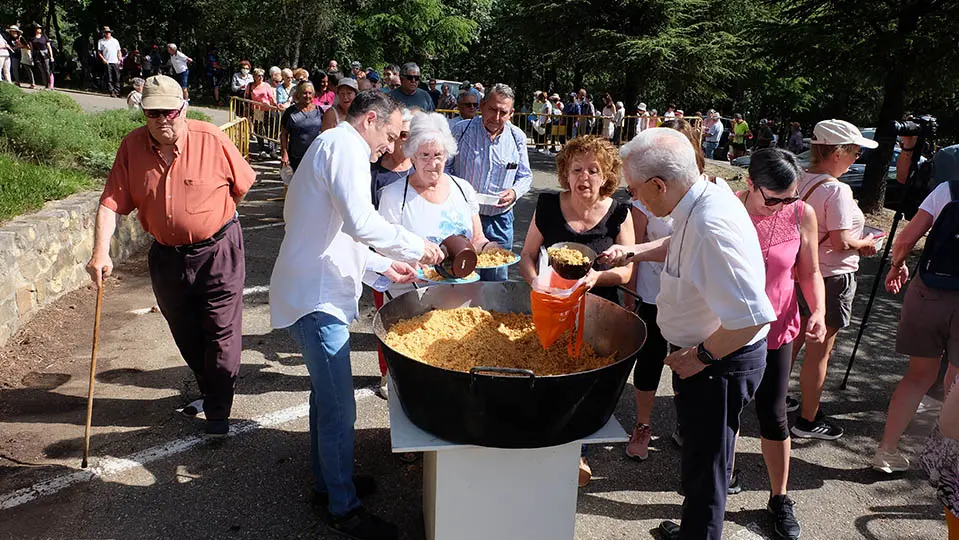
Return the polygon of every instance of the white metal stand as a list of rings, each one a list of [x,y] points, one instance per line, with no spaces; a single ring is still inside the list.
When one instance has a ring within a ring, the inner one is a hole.
[[[423,508],[427,540],[574,540],[578,469],[581,445],[628,441],[627,434],[614,417],[599,431],[584,439],[553,447],[533,449],[501,449],[451,443],[426,432],[414,425],[403,411],[390,382],[389,409],[393,453],[424,452],[423,489]]]

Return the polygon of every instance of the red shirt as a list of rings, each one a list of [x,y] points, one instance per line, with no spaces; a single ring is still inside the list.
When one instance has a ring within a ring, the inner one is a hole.
[[[201,121],[187,120],[187,129],[175,143],[175,157],[169,165],[165,163],[157,143],[150,135],[146,126],[134,130],[123,139],[100,200],[101,204],[120,214],[128,214],[136,208],[142,227],[161,244],[171,246],[195,243],[209,238],[234,216],[236,209],[234,198],[246,194],[255,179],[255,173],[232,142],[214,125]]]

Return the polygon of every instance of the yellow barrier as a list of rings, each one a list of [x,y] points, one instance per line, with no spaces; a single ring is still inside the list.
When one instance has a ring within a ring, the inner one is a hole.
[[[279,109],[243,98],[231,97],[230,102],[230,120],[232,121],[238,118],[247,118],[251,124],[251,134],[259,139],[270,141],[279,145],[280,129],[280,122],[282,113]]]
[[[250,137],[250,122],[245,118],[240,117],[232,120],[226,124],[219,127],[237,147],[243,157],[249,159]]]
[[[545,115],[523,112],[514,112],[510,121],[527,134],[527,144],[539,148],[549,148],[558,149],[571,137],[583,135],[606,135],[606,121],[613,122],[612,118],[599,116]],[[667,119],[661,116],[653,117],[625,116],[618,126],[614,125],[611,139],[614,144],[620,146],[631,140],[640,130],[661,125]],[[694,116],[687,116],[683,118],[691,124],[698,139],[702,141],[703,118]],[[457,110],[436,110],[448,118],[452,118],[458,115]]]

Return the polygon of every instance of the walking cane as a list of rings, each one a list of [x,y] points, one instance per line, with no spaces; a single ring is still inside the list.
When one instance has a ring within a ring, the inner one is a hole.
[[[95,378],[97,353],[103,290],[105,284],[102,279],[97,291],[94,328],[89,381],[84,440],[84,451],[81,466],[81,468],[86,468],[88,464],[90,434],[91,430],[93,399],[93,394]]]

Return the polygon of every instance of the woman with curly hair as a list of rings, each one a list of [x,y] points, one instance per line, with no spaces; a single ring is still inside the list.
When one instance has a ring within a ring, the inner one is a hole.
[[[558,242],[575,242],[587,245],[599,254],[614,244],[635,244],[634,227],[629,203],[616,201],[611,197],[620,185],[622,174],[622,161],[616,147],[605,137],[589,135],[570,140],[557,157],[558,179],[563,191],[559,193],[542,193],[539,197],[524,243],[519,268],[525,280],[530,283],[536,278],[540,257],[545,257],[545,249]],[[618,286],[627,284],[633,270],[630,264],[619,268],[610,268],[597,265],[583,278],[590,293],[618,303]],[[580,461],[579,484],[584,487],[592,475],[584,455]]]

